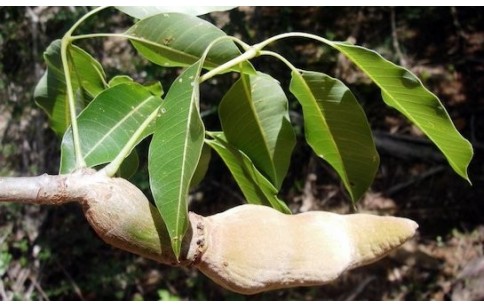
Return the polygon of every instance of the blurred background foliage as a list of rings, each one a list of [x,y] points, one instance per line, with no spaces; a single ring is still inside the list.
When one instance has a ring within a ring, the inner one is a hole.
[[[483,93],[484,47],[483,8],[464,7],[241,7],[230,11],[202,16],[227,32],[253,44],[279,33],[294,31],[314,33],[332,40],[348,40],[378,51],[388,59],[413,70],[444,103],[457,127],[474,145],[475,156],[469,170],[472,186],[455,175],[442,157],[414,126],[382,103],[379,91],[343,57],[323,45],[304,39],[289,39],[270,45],[299,68],[322,71],[341,79],[352,89],[367,113],[381,157],[381,166],[373,186],[358,204],[361,211],[410,217],[420,224],[419,235],[395,253],[376,264],[350,272],[334,283],[325,286],[275,291],[252,296],[241,296],[222,289],[194,270],[168,267],[110,247],[99,240],[86,222],[77,205],[58,207],[40,207],[0,203],[0,300],[212,300],[419,300],[484,299],[484,211],[482,206],[484,177],[483,153],[484,131],[484,108]],[[41,55],[51,41],[61,37],[76,20],[88,11],[88,7],[1,7],[0,12],[0,176],[24,176],[58,172],[60,141],[48,127],[45,115],[32,101],[33,90],[45,68]],[[293,97],[289,96],[291,118],[298,136],[298,143],[281,195],[295,213],[310,210],[326,210],[344,213],[349,211],[349,201],[334,171],[314,156],[302,140],[301,112]],[[141,83],[160,79],[166,89],[179,72],[175,69],[161,69],[139,58],[127,42],[117,39],[93,39],[79,44],[103,64],[109,78],[119,73],[128,74]],[[213,154],[208,176],[192,193],[191,210],[203,214],[212,214],[244,202],[242,195],[219,159]],[[237,76],[231,74],[208,81],[202,88],[202,114],[209,130],[219,127],[216,111],[219,100]],[[81,32],[119,32],[130,26],[133,20],[112,8],[90,19],[81,28]],[[253,61],[257,69],[271,74],[287,87],[290,72],[274,59],[260,58]],[[149,194],[146,167],[147,144],[140,144],[141,169],[131,180]]]

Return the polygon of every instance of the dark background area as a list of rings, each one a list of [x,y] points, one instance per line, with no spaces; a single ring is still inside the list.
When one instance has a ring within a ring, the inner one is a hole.
[[[275,35],[291,31],[309,32],[333,40],[348,40],[377,51],[386,58],[415,72],[427,87],[441,99],[458,129],[473,144],[475,155],[469,169],[471,185],[454,173],[435,147],[409,122],[382,102],[379,90],[345,58],[321,44],[305,39],[287,39],[271,45],[271,49],[280,53],[299,68],[324,72],[341,79],[350,87],[367,113],[381,157],[381,165],[373,186],[358,203],[359,210],[376,214],[404,216],[416,220],[420,226],[417,237],[380,262],[349,272],[334,283],[319,287],[282,290],[251,296],[242,296],[224,290],[194,270],[168,267],[110,247],[94,234],[77,206],[43,207],[0,203],[0,300],[131,300],[140,299],[225,300],[435,300],[484,299],[484,226],[483,191],[484,107],[483,95],[484,45],[483,9],[475,7],[242,7],[231,11],[203,16],[231,35],[235,35],[251,45]],[[33,89],[46,68],[41,55],[51,41],[61,37],[76,20],[89,10],[84,7],[2,7],[0,11],[0,176],[24,176],[58,172],[60,141],[48,127],[46,116],[33,102]],[[295,213],[310,210],[323,210],[348,213],[351,205],[335,172],[325,163],[315,157],[303,139],[302,114],[294,98],[288,94],[291,110],[291,119],[299,138],[289,172],[280,195]],[[109,77],[122,72],[141,82],[161,80],[166,89],[179,71],[175,69],[161,69],[142,60],[127,43],[116,39],[95,39],[82,42],[83,47],[102,63]],[[191,210],[203,214],[213,214],[244,202],[242,195],[220,160],[214,154],[205,180],[192,193]],[[207,127],[212,130],[219,126],[216,111],[217,104],[236,76],[228,75],[202,85],[202,110]],[[111,8],[88,20],[80,32],[119,32],[132,25],[132,19]],[[290,72],[277,60],[262,57],[253,62],[257,69],[271,74],[287,88]],[[146,169],[142,169],[132,180],[149,194]],[[141,144],[140,153],[146,152],[147,144]]]

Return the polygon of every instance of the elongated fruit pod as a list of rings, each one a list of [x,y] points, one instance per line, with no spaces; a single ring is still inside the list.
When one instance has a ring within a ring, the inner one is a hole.
[[[267,207],[248,205],[242,205],[219,214],[205,218],[206,248],[196,267],[206,275],[227,289],[244,294],[252,294],[275,289],[302,286],[320,285],[333,281],[346,271],[356,267],[373,262],[381,258],[413,236],[418,226],[415,222],[405,218],[386,217],[364,214],[341,215],[327,212],[309,212],[296,215],[286,215]]]
[[[241,205],[216,215],[205,217],[189,212],[190,227],[184,238],[179,260],[174,256],[166,227],[158,211],[138,188],[124,179],[107,177],[90,169],[84,169],[72,174],[56,176],[45,175],[31,178],[0,178],[0,201],[60,204],[78,201],[82,206],[87,220],[99,236],[106,242],[114,246],[168,265],[194,266],[223,287],[242,294],[252,294],[275,289],[303,286],[321,285],[333,281],[346,271],[378,260],[413,236],[417,227],[416,223],[408,219],[392,217],[382,217],[364,214],[342,215],[322,211],[291,215],[283,214],[269,207],[252,205]]]

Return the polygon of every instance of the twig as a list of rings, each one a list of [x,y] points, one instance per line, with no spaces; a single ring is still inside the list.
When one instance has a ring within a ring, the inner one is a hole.
[[[426,161],[438,163],[445,163],[445,157],[439,152],[435,148],[429,140],[422,138],[396,134],[391,134],[380,131],[374,131],[373,134],[375,138],[375,143],[380,153],[385,153],[404,160],[409,161],[415,160]]]
[[[79,287],[72,277],[62,265],[59,261],[56,260],[57,265],[58,265],[64,274],[71,285],[74,291],[79,298],[80,300],[84,301],[85,299],[80,288]]]
[[[393,46],[399,59],[399,62],[401,66],[405,67],[407,66],[407,62],[400,48],[396,26],[395,8],[391,6],[390,10],[391,24],[392,34]]]
[[[7,295],[5,289],[4,285],[3,280],[0,279],[0,299],[3,301],[10,301],[12,298]]]
[[[387,191],[386,195],[390,197],[391,196],[412,185],[426,178],[434,175],[445,170],[447,168],[444,166],[437,166],[417,176],[416,176],[409,180],[405,182],[397,184],[392,187]]]
[[[23,293],[24,285],[26,280],[30,274],[30,269],[28,268],[23,268],[22,270],[21,268],[16,276],[16,279],[12,287],[13,292],[16,294],[18,294]],[[11,279],[14,277],[10,276]]]
[[[458,15],[456,7],[453,6],[450,8],[453,21],[453,23],[457,31],[458,35],[462,38],[466,40],[468,39],[468,36],[463,29],[458,17]]]
[[[44,291],[43,289],[37,281],[38,280],[34,277],[29,277],[31,282],[34,287],[39,293],[41,295],[42,299],[46,301],[50,301],[49,297],[48,296]]]
[[[345,301],[351,301],[355,300],[356,297],[362,293],[368,284],[372,281],[376,279],[375,276],[370,276],[368,277],[367,277],[361,282],[359,284],[349,296],[345,298]]]
[[[35,288],[35,286],[32,282],[24,293],[23,298],[25,300],[31,300],[31,297],[33,292]]]

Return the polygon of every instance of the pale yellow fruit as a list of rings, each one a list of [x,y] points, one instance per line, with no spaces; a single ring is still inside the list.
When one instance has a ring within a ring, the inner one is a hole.
[[[301,286],[321,285],[333,281],[347,270],[376,261],[403,243],[415,234],[417,224],[409,219],[362,214],[342,215],[326,212],[311,212],[295,215],[285,215],[268,207],[249,205],[242,205],[216,215],[205,218],[205,250],[196,266],[206,275],[221,285],[237,293],[250,294],[276,289]]]

